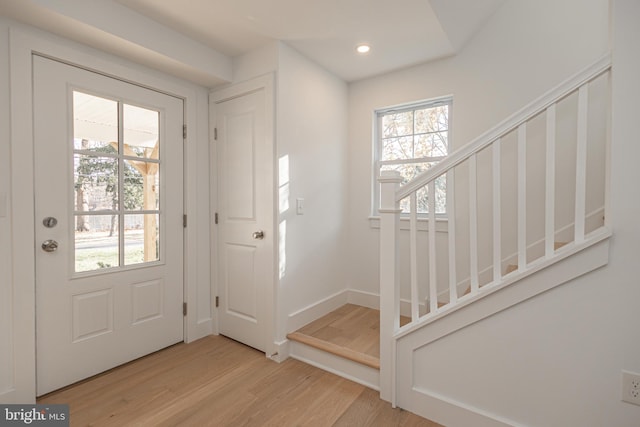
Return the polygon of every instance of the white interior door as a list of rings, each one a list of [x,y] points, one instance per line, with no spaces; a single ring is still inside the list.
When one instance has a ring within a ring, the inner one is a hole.
[[[34,56],[34,91],[36,283],[37,395],[43,394],[183,340],[183,195],[183,100],[45,58]]]
[[[266,351],[268,339],[267,314],[270,304],[268,288],[273,282],[273,238],[272,214],[273,204],[272,150],[267,133],[265,106],[265,90],[259,90],[254,92],[212,104],[214,122],[217,130],[218,178],[218,257],[219,301],[218,320],[220,333],[262,351]]]

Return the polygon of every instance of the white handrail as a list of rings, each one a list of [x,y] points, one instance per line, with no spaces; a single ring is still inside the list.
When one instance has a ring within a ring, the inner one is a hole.
[[[466,160],[469,156],[482,150],[496,140],[543,111],[586,83],[595,79],[609,69],[611,65],[611,56],[607,54],[590,66],[577,73],[515,113],[496,126],[457,150],[433,167],[419,175],[413,180],[400,188],[396,194],[396,200],[400,201],[455,166]]]

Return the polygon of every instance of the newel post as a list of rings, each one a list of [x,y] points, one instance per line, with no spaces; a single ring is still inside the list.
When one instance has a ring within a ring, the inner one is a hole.
[[[380,328],[380,398],[391,402],[395,407],[395,347],[392,336],[399,328],[399,287],[397,269],[397,259],[398,255],[397,242],[401,209],[396,199],[396,192],[403,179],[397,171],[383,171],[379,179],[381,187],[379,212],[380,216]]]

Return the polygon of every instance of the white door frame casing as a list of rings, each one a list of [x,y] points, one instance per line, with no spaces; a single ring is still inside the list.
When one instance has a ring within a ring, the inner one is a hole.
[[[244,82],[231,85],[219,90],[211,91],[210,98],[210,103],[218,103],[245,95],[256,91],[263,90],[265,95],[265,143],[267,150],[271,155],[271,159],[264,159],[268,174],[271,178],[271,187],[273,191],[271,195],[271,206],[268,213],[271,217],[268,221],[271,225],[274,234],[277,230],[277,217],[275,210],[277,195],[275,141],[275,76],[273,72]],[[265,291],[267,308],[266,306],[265,313],[267,328],[266,335],[266,356],[279,361],[278,353],[280,347],[275,343],[276,333],[275,314],[277,287],[278,238],[273,237],[272,251],[273,257],[269,272],[266,278],[267,282]],[[217,152],[215,148],[210,150],[211,190],[211,212],[217,212],[217,185],[218,181],[217,172]],[[212,248],[218,248],[218,234],[214,224],[211,230],[211,244]],[[217,275],[213,274],[212,278],[216,295],[220,286]],[[217,264],[218,256],[217,250],[213,249],[211,261],[212,266]],[[210,142],[215,146],[214,128],[210,127]],[[215,123],[214,111],[210,107],[210,123]],[[215,333],[218,333],[217,320],[215,321]],[[218,314],[216,309],[216,319]]]
[[[5,343],[13,347],[13,385],[5,391],[0,390],[0,403],[29,403],[35,401],[35,314],[35,299],[36,283],[35,270],[34,195],[32,75],[32,54],[36,53],[175,96],[185,101],[185,122],[189,131],[184,147],[185,153],[184,181],[185,199],[184,203],[190,226],[185,230],[184,279],[184,295],[189,308],[184,325],[185,342],[189,342],[212,333],[214,329],[211,301],[210,274],[208,263],[198,263],[197,259],[209,259],[209,245],[201,237],[204,233],[208,238],[208,182],[197,177],[207,175],[208,153],[197,153],[208,149],[207,138],[208,103],[206,90],[176,79],[56,36],[16,24],[11,24],[9,35],[11,138],[11,195],[10,199],[12,239],[11,290],[12,300],[8,303],[11,310],[11,330],[12,342]]]

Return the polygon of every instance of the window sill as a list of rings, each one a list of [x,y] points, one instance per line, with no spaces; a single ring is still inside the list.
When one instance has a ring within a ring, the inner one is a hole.
[[[445,217],[437,217],[436,220],[436,232],[447,233],[448,231],[448,219]],[[380,229],[380,216],[369,216],[369,224],[370,228],[375,229]],[[429,222],[427,218],[418,218],[418,231],[428,231],[428,222]],[[410,219],[407,217],[400,217],[400,230],[409,230],[410,224]]]

